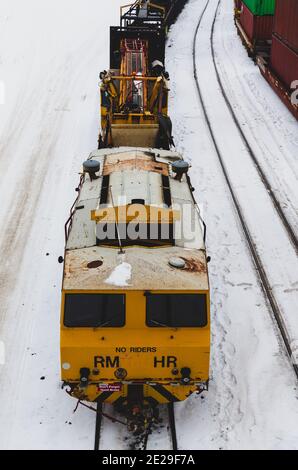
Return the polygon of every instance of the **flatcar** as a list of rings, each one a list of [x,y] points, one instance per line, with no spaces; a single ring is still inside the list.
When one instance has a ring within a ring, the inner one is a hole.
[[[208,259],[205,246],[206,227],[195,199],[189,173],[190,166],[174,148],[171,122],[168,112],[169,77],[164,66],[165,35],[164,26],[166,11],[164,6],[138,1],[121,11],[121,26],[111,28],[110,70],[101,72],[101,130],[98,149],[92,152],[83,164],[78,187],[78,194],[65,227],[66,244],[64,258],[61,311],[61,376],[69,394],[82,402],[111,403],[126,415],[129,430],[143,429],[156,415],[159,405],[185,400],[194,392],[200,393],[208,388],[210,344],[210,295],[208,273]]]
[[[101,86],[101,125],[102,131],[99,137],[99,148],[118,146],[126,146],[161,147],[167,149],[173,144],[171,121],[168,114],[169,75],[164,68],[166,35],[165,25],[166,17],[166,9],[150,2],[143,2],[139,1],[131,5],[121,8],[120,26],[110,28],[110,69],[100,72]]]

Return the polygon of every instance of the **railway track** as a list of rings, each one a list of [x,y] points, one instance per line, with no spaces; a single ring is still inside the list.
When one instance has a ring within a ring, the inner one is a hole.
[[[98,403],[97,405],[96,414],[95,433],[94,450],[97,451],[99,450],[100,444],[101,431],[102,419],[102,404]]]
[[[168,422],[168,427],[170,436],[171,446],[171,450],[178,451],[178,444],[175,419],[174,404],[170,402],[167,406]],[[96,411],[95,436],[94,443],[94,450],[96,451],[100,450],[100,442],[102,431],[102,419],[105,415],[103,412],[103,408],[102,404],[98,404]],[[147,450],[150,435],[155,433],[153,429],[151,424],[147,430],[141,440],[137,439],[137,443],[136,447],[142,450]]]
[[[261,166],[246,136],[243,131],[240,123],[235,113],[231,102],[229,99],[224,87],[220,74],[218,66],[216,62],[214,44],[214,31],[220,5],[221,5],[221,0],[219,0],[213,22],[211,34],[211,44],[212,58],[218,83],[223,97],[231,115],[235,125],[241,137],[247,151],[258,173],[260,178],[266,189],[269,195],[273,205],[280,219],[297,254],[298,254],[298,239],[294,230],[286,216],[281,206],[281,204],[278,200],[264,171]]]
[[[199,18],[195,32],[193,42],[192,52],[193,58],[193,72],[199,99],[214,148],[225,179],[244,234],[251,257],[254,263],[258,278],[261,287],[266,301],[269,305],[281,335],[285,347],[290,359],[292,359],[293,352],[291,346],[291,340],[284,322],[283,316],[272,290],[264,265],[255,245],[252,234],[250,230],[227,169],[224,157],[220,149],[219,143],[214,132],[200,84],[199,79],[196,56],[197,46],[197,39],[201,24],[211,0],[208,0]],[[221,80],[215,58],[214,39],[215,26],[221,1],[219,0],[217,6],[212,24],[210,39],[212,58],[215,70],[217,81],[224,99],[249,154],[267,191],[281,221],[297,254],[298,252],[298,245],[297,238],[282,209],[280,204],[277,200],[268,180],[265,175],[238,121],[231,104],[225,91]],[[294,372],[298,380],[298,365],[292,361]]]
[[[171,437],[172,444],[172,448],[174,451],[178,450],[178,445],[176,429],[175,418],[174,409],[174,405],[173,403],[169,403],[168,406],[169,422]]]

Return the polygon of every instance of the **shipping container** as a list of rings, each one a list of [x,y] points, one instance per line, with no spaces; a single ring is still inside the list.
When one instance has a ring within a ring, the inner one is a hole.
[[[270,15],[260,16],[255,16],[244,3],[243,3],[240,15],[240,23],[242,26],[250,41],[253,42],[260,40],[270,40],[272,35],[273,28],[274,16]]]
[[[243,0],[243,2],[249,9],[254,15],[262,16],[267,15],[274,15],[275,11],[275,4],[276,0]]]
[[[282,40],[284,42],[292,48],[298,51],[298,0],[276,0],[276,11],[273,30],[275,34],[279,36]]]
[[[287,86],[283,84],[283,83],[273,70],[272,70],[270,65],[267,60],[264,56],[258,55],[256,61],[261,73],[273,90],[279,97],[296,119],[298,122],[298,105],[293,97],[293,89],[289,90]]]
[[[298,80],[298,53],[291,48],[286,44],[279,39],[276,35],[272,35],[272,42],[271,55],[270,60],[271,68],[286,86],[290,90],[292,85],[294,81]]]

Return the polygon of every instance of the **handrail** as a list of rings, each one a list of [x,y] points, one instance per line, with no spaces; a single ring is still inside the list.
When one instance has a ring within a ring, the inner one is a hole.
[[[142,0],[137,0],[133,3],[124,5],[120,7],[120,12],[121,18],[125,17],[128,13],[138,6],[142,6]],[[154,3],[150,2],[148,4],[149,7],[152,7],[159,11],[163,14],[163,18],[165,18],[166,11],[165,7],[163,7]],[[123,12],[127,7],[128,9],[127,11],[123,13]]]
[[[67,242],[72,224],[73,217],[75,213],[75,211],[74,209],[78,200],[79,200],[80,192],[84,180],[84,176],[85,175],[81,174],[78,189],[77,187],[78,193],[78,195],[73,204],[71,207],[70,212],[69,218],[67,220],[64,227],[65,235],[65,243],[67,243]]]
[[[199,219],[203,226],[204,230],[203,237],[204,243],[206,242],[207,228],[206,224],[201,215],[200,209],[197,203],[195,201],[195,205],[199,218]]]

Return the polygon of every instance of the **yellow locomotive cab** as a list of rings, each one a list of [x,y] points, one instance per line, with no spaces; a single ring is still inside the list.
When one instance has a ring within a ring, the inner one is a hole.
[[[139,399],[154,404],[183,400],[193,392],[207,388],[209,373],[210,331],[210,306],[207,262],[202,222],[187,172],[188,166],[179,154],[165,150],[126,148],[101,149],[92,153],[85,164],[79,187],[79,194],[67,226],[67,240],[64,264],[61,319],[61,361],[62,379],[67,386],[71,395],[81,400],[116,403],[128,402],[130,394],[137,390]]]
[[[78,291],[70,293],[64,293],[62,307],[64,312],[61,336],[62,342],[62,377],[65,382],[79,384],[82,379],[82,371],[88,371],[88,400],[93,401],[100,398],[100,392],[115,391],[107,400],[113,402],[120,396],[125,395],[125,385],[132,383],[143,383],[153,395],[156,389],[165,390],[158,402],[183,400],[190,392],[204,385],[208,380],[209,358],[209,321],[208,317],[209,305],[208,292],[171,292],[159,291],[155,292],[137,291],[125,292],[121,291],[87,292]],[[76,392],[78,398],[86,396],[86,390],[78,388]],[[87,310],[86,317],[81,313]],[[97,315],[100,310],[102,316]],[[165,396],[170,397],[164,401]]]

